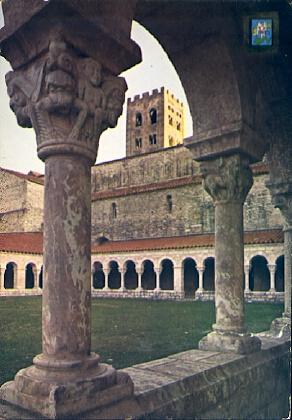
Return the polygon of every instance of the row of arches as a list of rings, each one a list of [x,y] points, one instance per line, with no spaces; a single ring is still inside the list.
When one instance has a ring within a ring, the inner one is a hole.
[[[149,259],[145,260],[139,268],[134,260],[127,260],[121,268],[117,261],[111,261],[105,266],[99,261],[93,263],[92,278],[92,285],[93,289],[102,289],[106,287],[110,289],[119,289],[123,286],[126,290],[134,290],[140,287],[144,290],[153,290],[158,288],[162,290],[174,290],[174,264],[170,259],[166,258],[161,263],[159,268],[155,268],[153,262]],[[256,255],[251,260],[245,274],[249,278],[244,280],[244,285],[246,290],[255,291],[269,291],[272,287],[278,292],[284,291],[284,256],[279,256],[273,268],[269,265],[267,260],[264,256]],[[199,288],[205,291],[214,291],[215,265],[215,261],[213,257],[209,257],[204,260],[203,269],[197,266],[195,259],[189,257],[182,260],[181,271],[181,277],[183,284],[183,289],[186,296],[192,296]],[[25,289],[43,288],[43,266],[38,274],[35,263],[28,263],[25,267],[25,272],[24,285]],[[10,262],[6,264],[3,285],[4,289],[12,289],[16,288],[17,282],[17,266],[15,262]],[[202,271],[201,276],[201,286],[200,283],[200,271]],[[122,282],[122,272],[123,274],[123,285]],[[140,285],[139,282],[139,274],[140,272]],[[105,274],[107,274],[107,284]]]
[[[42,288],[43,286],[43,265],[38,275],[37,270],[35,263],[28,263],[25,267],[25,280],[24,285],[25,289],[34,289],[35,287]],[[12,289],[16,288],[17,280],[17,264],[13,262],[8,262],[6,266],[4,273],[4,280],[3,285],[4,289]]]
[[[139,277],[137,273],[141,272],[141,288],[145,290],[153,290],[157,288],[164,290],[174,290],[174,267],[173,262],[169,259],[163,259],[159,269],[154,269],[154,263],[150,260],[145,260],[140,269],[133,260],[127,260],[121,268],[116,261],[110,261],[105,269],[99,260],[93,264],[92,284],[94,289],[102,289],[107,286],[110,289],[120,289],[122,286],[122,271],[124,275],[124,282],[123,287],[128,290],[133,290],[139,287],[138,281]],[[279,256],[273,269],[265,257],[259,255],[252,258],[245,274],[249,277],[244,279],[244,286],[245,290],[254,291],[268,291],[272,288],[279,292],[284,291],[284,256]],[[192,258],[187,258],[182,261],[182,273],[183,289],[186,296],[192,296],[199,287],[205,291],[214,291],[215,285],[215,261],[213,257],[209,257],[204,260],[204,265],[203,269],[197,267],[196,261]],[[107,274],[107,284],[106,286],[105,271]],[[201,276],[201,286],[200,283],[200,271],[202,271]]]

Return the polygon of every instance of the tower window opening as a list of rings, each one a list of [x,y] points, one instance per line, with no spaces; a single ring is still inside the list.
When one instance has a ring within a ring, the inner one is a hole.
[[[135,140],[135,144],[137,149],[142,147],[142,138],[136,138]]]
[[[157,110],[155,108],[151,108],[149,112],[150,116],[151,124],[156,124],[157,122]]]
[[[117,205],[116,203],[112,203],[112,218],[115,219],[117,218]]]
[[[172,127],[173,123],[173,119],[169,114],[168,119],[169,125],[171,125]]]
[[[169,145],[170,147],[174,145],[174,140],[172,136],[169,136]]]
[[[173,204],[172,199],[172,195],[170,194],[168,194],[166,198],[167,198],[167,205],[168,213],[171,213],[172,212]]]
[[[137,112],[136,115],[136,127],[142,126],[142,114],[139,112]]]
[[[181,125],[178,121],[177,126],[177,130],[180,131],[181,129]]]
[[[152,145],[158,144],[157,143],[156,134],[151,134],[153,135],[149,135],[149,144]]]

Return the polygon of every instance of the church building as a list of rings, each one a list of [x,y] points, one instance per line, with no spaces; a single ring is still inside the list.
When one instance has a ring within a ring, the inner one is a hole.
[[[185,134],[185,107],[168,89],[162,88],[136,96],[127,101],[126,158],[95,165],[92,169],[92,296],[117,297],[141,297],[155,299],[212,299],[214,295],[214,207],[211,199],[202,187],[202,181],[197,163],[192,159],[191,154],[183,145]],[[43,282],[42,273],[43,176],[34,172],[25,175],[11,170],[0,169],[0,181],[3,186],[0,199],[0,295],[23,294],[41,294]],[[243,279],[246,299],[261,301],[282,301],[284,288],[283,221],[280,212],[272,205],[269,192],[265,185],[268,172],[267,165],[263,162],[253,165],[254,184],[244,205],[245,274]]]

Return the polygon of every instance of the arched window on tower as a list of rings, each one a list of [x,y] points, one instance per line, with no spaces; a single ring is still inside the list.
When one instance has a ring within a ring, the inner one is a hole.
[[[149,144],[151,145],[155,145],[157,143],[156,134],[152,134],[150,135],[149,136]]]
[[[155,108],[151,108],[149,112],[150,116],[151,124],[156,124],[157,122],[157,110]]]
[[[136,115],[135,123],[136,121],[136,127],[142,126],[142,114],[139,112],[137,112]]]
[[[117,218],[117,205],[116,203],[112,203],[112,218],[115,219]]]

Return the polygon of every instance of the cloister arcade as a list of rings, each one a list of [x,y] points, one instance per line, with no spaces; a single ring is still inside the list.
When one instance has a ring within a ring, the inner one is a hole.
[[[95,297],[99,296],[161,298],[191,298],[204,300],[213,299],[215,286],[215,260],[214,255],[202,254],[196,252],[187,256],[170,253],[168,256],[155,255],[154,251],[151,257],[145,257],[145,253],[138,255],[92,255],[92,293]],[[268,300],[273,299],[282,300],[284,289],[284,256],[278,254],[274,252],[260,252],[255,254],[247,253],[244,282],[245,296],[247,300]],[[38,262],[34,261],[32,256],[31,260],[25,262],[16,255],[15,258],[1,264],[0,295],[13,294],[41,294],[43,285],[43,268],[40,255],[37,258]]]
[[[141,260],[140,258],[103,257],[92,255],[92,290],[93,296],[147,297],[166,298],[192,298],[205,300],[213,298],[215,286],[215,256],[208,256],[204,258],[196,256],[189,256],[180,259],[171,257],[160,258],[149,258]],[[260,299],[259,293],[263,292],[262,300],[268,294],[276,296],[281,300],[284,289],[284,255],[274,257],[257,254],[251,257],[245,265],[245,276],[244,281],[246,297],[253,299],[257,294]],[[0,294],[13,293],[40,294],[43,286],[43,266],[32,261],[19,265],[16,260],[1,264],[1,273]]]

